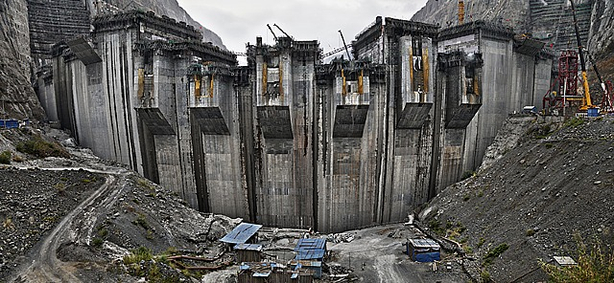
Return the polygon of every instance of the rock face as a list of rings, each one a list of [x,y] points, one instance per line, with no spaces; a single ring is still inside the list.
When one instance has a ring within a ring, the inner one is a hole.
[[[30,40],[28,26],[28,22],[27,5],[25,0],[0,0],[0,118],[14,118],[18,119],[31,118],[40,119],[44,118],[44,112],[37,100],[30,82],[30,70],[29,66],[30,62]]]
[[[591,23],[592,21],[588,46],[590,50],[594,50],[597,52],[593,52],[598,56],[605,56],[610,55],[611,57],[614,50],[614,2],[606,0],[596,0],[593,9]]]
[[[482,20],[500,22],[513,28],[516,33],[530,33],[536,38],[549,43],[557,50],[570,48],[575,49],[577,45],[571,12],[571,6],[569,0],[531,0],[527,1],[515,0],[508,1],[486,0],[465,1],[465,21]],[[602,49],[611,44],[612,28],[612,16],[614,4],[610,1],[600,0],[574,0],[583,46],[590,42],[589,46],[595,48],[594,53],[603,53]],[[424,8],[419,11],[413,16],[412,20],[439,24],[443,27],[458,25],[458,1],[449,1],[429,0]]]
[[[189,25],[193,26],[203,34],[203,42],[209,42],[221,48],[226,49],[220,37],[210,30],[204,27],[196,21],[180,6],[176,0],[107,0],[108,3],[123,10],[132,9],[140,9],[148,11],[150,10],[159,15],[165,15],[176,20],[185,22]],[[89,9],[94,12],[91,14],[95,14],[95,9]]]
[[[528,1],[518,0],[503,1],[493,0],[475,0],[471,1],[465,1],[465,22],[476,20],[502,21],[509,26],[513,26],[515,30],[524,30],[528,28],[529,10],[529,5]],[[430,23],[437,24],[444,28],[458,24],[458,1],[454,0],[443,1],[435,0],[429,0],[425,6],[412,17],[412,20]]]

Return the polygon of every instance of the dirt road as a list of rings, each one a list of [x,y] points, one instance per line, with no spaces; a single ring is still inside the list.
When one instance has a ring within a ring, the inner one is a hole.
[[[26,266],[22,267],[22,271],[11,281],[18,282],[82,282],[74,274],[75,269],[71,264],[60,261],[57,257],[57,251],[61,244],[75,239],[79,233],[79,228],[83,228],[92,229],[92,225],[86,225],[95,222],[96,210],[101,207],[107,207],[116,201],[117,197],[121,191],[125,173],[116,171],[112,172],[107,172],[106,182],[88,198],[80,204],[71,212],[67,215],[61,221],[42,243],[39,251],[35,253],[30,264]],[[98,170],[92,170],[98,173],[102,173]],[[57,168],[50,170],[59,170]]]

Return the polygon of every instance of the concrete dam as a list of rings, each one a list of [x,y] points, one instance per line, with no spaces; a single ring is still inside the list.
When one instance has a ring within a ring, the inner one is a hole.
[[[98,156],[124,164],[180,195],[191,206],[205,212],[219,213],[270,226],[308,228],[324,232],[333,232],[401,221],[444,188],[478,167],[486,149],[509,114],[528,105],[541,105],[542,97],[549,89],[553,54],[541,42],[515,34],[508,28],[485,22],[473,22],[446,29],[423,23],[379,17],[354,38],[352,61],[338,59],[325,64],[318,42],[279,37],[274,45],[263,44],[261,37],[247,47],[248,66],[237,66],[236,55],[202,42],[202,35],[192,27],[150,13],[132,11],[94,18],[90,35],[54,44],[51,54],[51,66],[38,81],[39,97],[51,120],[59,120],[63,128],[69,129],[81,146],[91,148]]]

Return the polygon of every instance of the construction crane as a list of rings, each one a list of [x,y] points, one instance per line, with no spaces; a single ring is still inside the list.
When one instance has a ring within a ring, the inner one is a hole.
[[[352,62],[352,57],[351,57],[349,52],[348,45],[347,45],[342,32],[343,31],[339,30],[338,31],[341,37],[346,53],[349,61]]]
[[[582,105],[579,110],[582,111],[588,111],[589,108],[596,108],[592,103],[589,88],[588,81],[587,77],[586,64],[584,56],[583,48],[580,36],[575,7],[573,0],[570,0],[575,30],[581,65],[583,85],[584,89],[584,97]]]
[[[277,40],[278,42],[278,38],[269,24],[267,24],[267,26],[269,30],[272,34],[276,42]]]
[[[273,26],[280,30],[285,36],[289,38],[294,39],[293,37],[292,37],[288,34],[276,24],[275,25],[275,22]]]

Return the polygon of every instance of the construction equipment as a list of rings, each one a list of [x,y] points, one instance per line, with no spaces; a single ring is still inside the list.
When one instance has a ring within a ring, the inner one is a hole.
[[[278,42],[278,38],[274,32],[269,24],[267,24],[267,27],[272,34],[276,42],[277,40]]]
[[[285,36],[294,40],[295,39],[288,34],[276,24],[275,25],[275,22],[273,26],[280,30]]]
[[[584,97],[581,108],[578,110],[583,111],[588,111],[589,108],[596,108],[592,103],[589,88],[587,76],[585,59],[584,55],[583,48],[580,36],[578,24],[576,16],[575,5],[573,1],[574,0],[570,0],[575,31],[577,39],[577,42],[582,71],[582,76],[584,91]]]
[[[338,31],[340,34],[345,50],[349,61],[352,62],[352,57],[350,55],[348,47],[344,38],[343,34],[341,30],[338,30]]]

